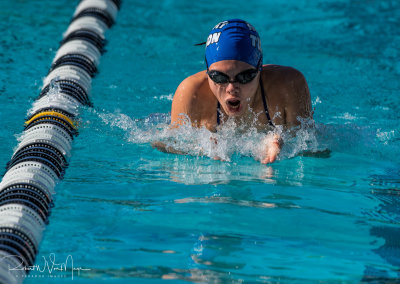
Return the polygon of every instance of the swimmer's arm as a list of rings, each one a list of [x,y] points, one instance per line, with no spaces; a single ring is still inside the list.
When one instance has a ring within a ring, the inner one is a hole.
[[[155,141],[151,143],[152,147],[157,149],[162,152],[166,153],[179,154],[183,155],[187,154],[186,152],[179,150],[176,149],[171,146],[166,144],[166,143],[159,141]]]
[[[312,119],[311,100],[308,85],[302,73],[291,67],[285,75],[284,86],[284,90],[282,96],[285,100],[284,104],[285,106],[284,112],[285,114],[283,128],[287,130],[293,127],[301,124],[301,119]],[[284,143],[282,137],[277,133],[272,133],[265,136],[264,142],[264,150],[263,152],[264,156],[261,160],[261,163],[265,164],[272,163],[276,160]]]
[[[309,90],[308,85],[305,78],[302,73],[292,68],[286,75],[285,82],[286,87],[285,100],[285,128],[289,128],[300,125],[302,119],[306,120],[309,119],[312,123],[312,112],[311,99]]]
[[[309,88],[305,78],[302,73],[294,69],[292,69],[287,76],[286,84],[287,90],[285,113],[285,122],[284,128],[291,137],[296,133],[289,130],[295,130],[294,126],[299,126],[304,122],[303,126],[310,127],[314,127],[313,113]],[[307,150],[300,153],[299,156],[322,158],[330,157],[331,150],[325,148],[324,150],[314,151]],[[283,141],[278,142],[278,139],[272,143],[283,145]],[[269,151],[274,151],[274,146],[273,148]]]
[[[178,87],[176,91],[172,102],[171,109],[171,121],[170,128],[176,128],[187,123],[191,123],[193,127],[198,127],[197,122],[200,114],[196,110],[196,100],[197,92],[196,85],[192,75],[183,81]]]
[[[171,118],[170,129],[177,128],[182,125],[188,123],[192,123],[192,126],[195,126],[192,121],[196,121],[196,114],[194,111],[194,100],[196,93],[195,87],[192,81],[194,81],[190,76],[183,81],[178,87],[174,95],[171,108]],[[188,153],[176,149],[172,146],[160,141],[152,142],[152,147],[157,149],[162,152],[168,153],[179,154],[183,155]]]

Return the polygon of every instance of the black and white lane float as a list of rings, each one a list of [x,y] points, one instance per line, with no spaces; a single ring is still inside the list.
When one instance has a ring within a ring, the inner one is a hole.
[[[91,81],[97,71],[101,55],[104,51],[105,39],[105,33],[114,23],[121,4],[119,0],[82,0],[76,9],[69,27],[63,35],[63,39],[47,76],[44,80],[42,89],[30,112],[25,124],[25,129],[18,145],[6,167],[6,172],[0,184],[0,283],[10,284],[23,282],[29,270],[13,270],[9,268],[26,267],[33,266],[46,224],[48,224],[54,197],[56,184],[61,180],[68,165],[68,160],[71,154],[71,146],[74,138],[78,133],[77,118],[79,114],[79,105],[91,105],[90,99]]]

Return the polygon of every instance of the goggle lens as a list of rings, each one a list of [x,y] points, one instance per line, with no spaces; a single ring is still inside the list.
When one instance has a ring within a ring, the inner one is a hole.
[[[241,84],[246,84],[252,81],[256,76],[259,70],[255,69],[249,69],[242,72],[241,72],[235,76],[234,80],[230,80],[229,76],[226,74],[222,72],[215,70],[207,71],[207,73],[211,80],[218,84],[236,83],[237,82]]]

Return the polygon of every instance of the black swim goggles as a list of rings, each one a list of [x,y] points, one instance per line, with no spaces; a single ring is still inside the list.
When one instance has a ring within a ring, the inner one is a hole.
[[[259,70],[257,69],[249,69],[244,71],[243,71],[238,74],[234,77],[234,80],[230,80],[230,77],[226,74],[222,72],[215,70],[207,70],[207,73],[211,80],[216,83],[219,84],[235,83],[237,82],[241,84],[245,84],[249,83],[256,77]]]
[[[256,77],[258,72],[259,72],[262,60],[262,58],[260,58],[256,69],[249,69],[241,72],[237,74],[234,78],[234,80],[230,80],[230,77],[226,74],[222,72],[215,70],[209,70],[208,67],[207,61],[206,59],[207,69],[207,73],[211,80],[216,83],[218,84],[222,84],[235,83],[237,82],[241,84],[247,84],[251,82]]]

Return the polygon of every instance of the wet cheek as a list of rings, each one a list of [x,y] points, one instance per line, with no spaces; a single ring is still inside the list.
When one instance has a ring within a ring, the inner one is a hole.
[[[249,102],[251,100],[252,94],[254,94],[256,92],[256,88],[250,87],[251,88],[246,87],[248,88],[243,88],[241,91],[242,95],[240,96],[244,99],[242,100]]]
[[[258,85],[248,85],[250,86],[246,86],[245,89],[245,93],[248,94],[252,94],[256,92],[258,87]]]
[[[217,92],[222,92],[226,89],[224,87],[218,84],[214,83],[213,84],[213,89]]]
[[[218,85],[213,85],[212,89],[211,89],[214,94],[217,98],[221,98],[222,99],[225,95],[225,89]]]
[[[227,91],[227,89],[221,86],[218,86],[217,89],[218,94],[222,95],[226,93]]]

